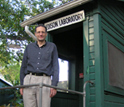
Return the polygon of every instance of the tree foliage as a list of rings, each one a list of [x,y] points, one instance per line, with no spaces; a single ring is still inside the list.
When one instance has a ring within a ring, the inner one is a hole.
[[[17,51],[17,55],[16,58],[13,52],[11,52],[9,47],[12,43],[13,44],[20,46],[20,47],[25,46],[29,43],[33,41],[31,37],[28,36],[24,30],[25,29],[21,27],[20,24],[22,22],[28,18],[34,16],[38,14],[46,11],[54,7],[56,0],[53,0],[52,3],[46,0],[0,0],[0,34],[0,60],[3,61],[8,64],[10,60],[11,60],[15,57],[15,59],[19,62],[21,59],[22,61],[22,52],[24,51]],[[70,1],[72,0],[58,0],[60,1],[59,5]],[[33,31],[33,28],[32,29]]]
[[[72,0],[57,0],[57,4],[60,5],[62,5],[71,1],[74,1]]]
[[[53,3],[50,2],[46,0],[0,0],[0,34],[0,66],[2,66],[2,63],[9,64],[10,64],[10,61],[14,59],[19,62],[21,60],[22,60],[23,51],[22,51],[25,46],[29,43],[33,41],[31,37],[30,37],[25,33],[24,28],[21,27],[20,24],[22,22],[28,18],[40,13],[48,10],[52,8],[53,8]],[[15,52],[10,49],[9,46],[13,44],[17,46],[20,46],[22,50],[20,50],[16,51],[16,55],[15,56]]]

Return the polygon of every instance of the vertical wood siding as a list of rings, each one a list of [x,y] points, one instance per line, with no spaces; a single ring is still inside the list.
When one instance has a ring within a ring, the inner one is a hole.
[[[117,34],[116,39],[118,39],[118,37],[122,39],[124,39],[124,6],[119,5],[117,1],[116,5],[115,3],[107,4],[101,3],[101,8],[102,22],[102,26],[103,30],[107,31],[108,32],[112,31]]]
[[[93,16],[90,16],[89,23],[89,80],[94,82],[95,80],[95,54],[94,39],[94,24],[93,20],[94,22]],[[90,85],[89,88],[90,88],[89,92],[90,90],[90,101],[89,99],[90,102],[89,107],[95,107],[95,86]]]
[[[101,2],[100,10],[101,14],[101,18],[102,32],[106,32],[117,41],[123,45],[124,47],[124,43],[122,42],[124,39],[124,3],[122,2],[116,2],[113,1],[109,2]],[[104,95],[104,106],[107,107],[124,107],[124,96],[118,95],[118,96],[114,94],[110,94],[112,95]],[[103,36],[105,36],[104,34]],[[104,46],[104,43],[103,44]],[[115,99],[117,100],[114,100]]]
[[[84,42],[84,83],[89,80],[94,82],[95,80],[95,56],[94,41],[94,23],[93,16],[87,15],[86,20],[87,21],[84,21],[83,30],[84,36],[84,40],[83,38]],[[87,83],[86,90],[86,107],[95,107],[95,87],[91,86],[88,84]]]

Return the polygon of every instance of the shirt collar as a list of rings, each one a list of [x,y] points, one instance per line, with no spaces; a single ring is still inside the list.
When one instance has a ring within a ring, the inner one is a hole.
[[[45,44],[42,46],[40,48],[46,45],[47,45],[47,41],[45,39]],[[38,46],[39,47],[37,43],[37,41],[35,42],[36,46]]]

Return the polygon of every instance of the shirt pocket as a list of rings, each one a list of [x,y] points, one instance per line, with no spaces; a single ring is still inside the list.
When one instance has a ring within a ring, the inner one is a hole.
[[[51,52],[50,51],[46,51],[44,55],[43,54],[43,59],[46,60],[51,60]]]

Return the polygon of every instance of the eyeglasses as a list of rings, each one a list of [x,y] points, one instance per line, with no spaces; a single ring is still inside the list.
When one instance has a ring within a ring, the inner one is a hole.
[[[43,31],[39,31],[35,33],[39,34],[42,33],[43,34],[47,33]]]

